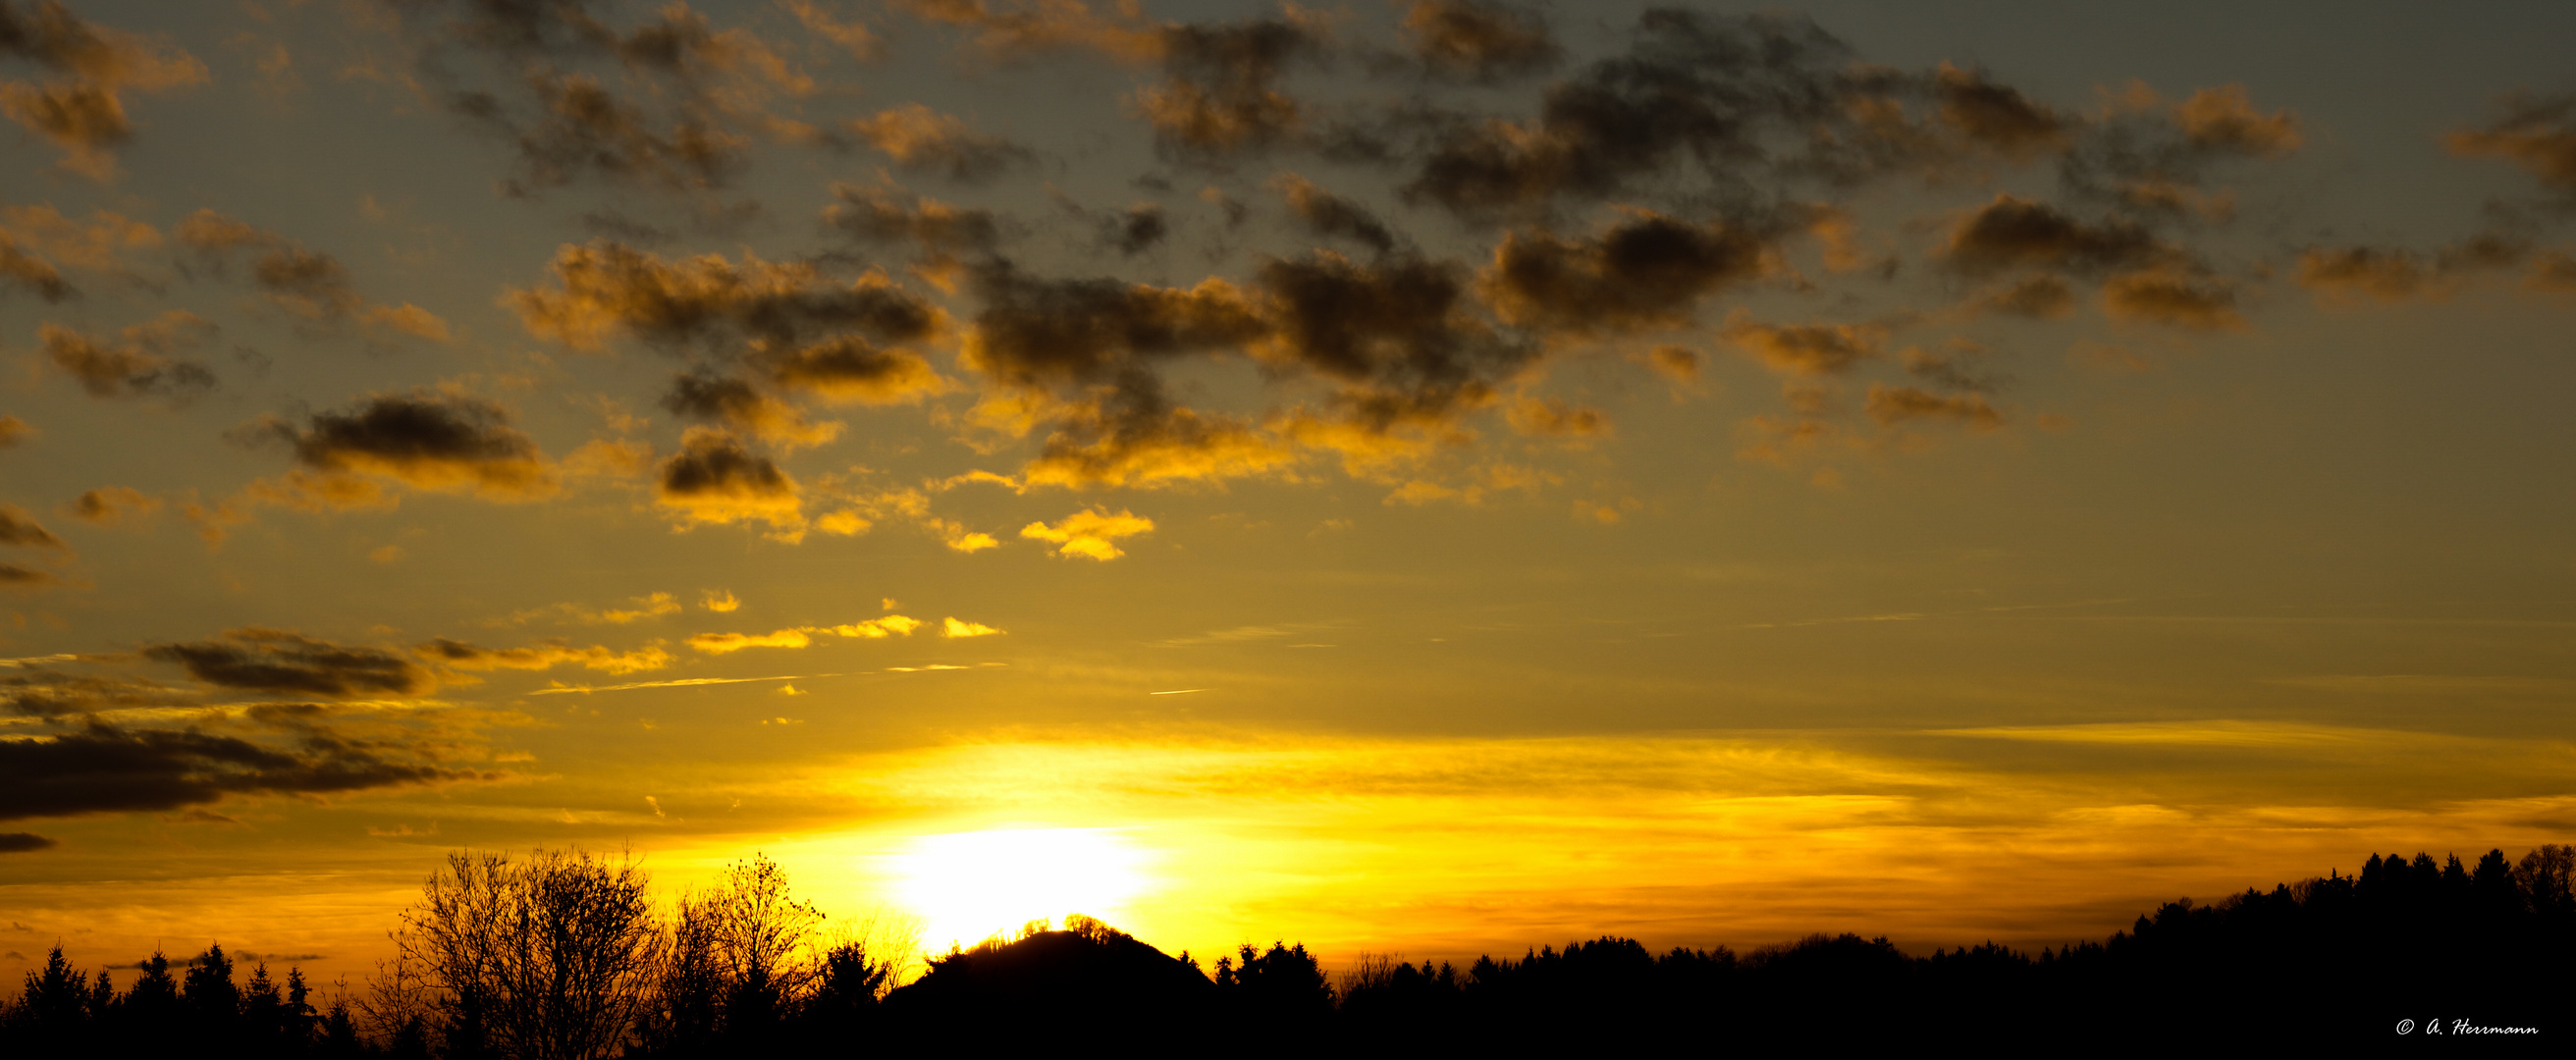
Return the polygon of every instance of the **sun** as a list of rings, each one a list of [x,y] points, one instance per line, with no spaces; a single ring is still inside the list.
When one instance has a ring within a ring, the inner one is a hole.
[[[1077,911],[1117,923],[1128,902],[1148,885],[1145,854],[1130,845],[1116,828],[1053,828],[1049,829],[998,829],[917,837],[891,860],[901,904],[924,921],[923,948],[936,953],[951,945],[970,946],[998,932],[1008,932],[1036,919],[1057,919]]]

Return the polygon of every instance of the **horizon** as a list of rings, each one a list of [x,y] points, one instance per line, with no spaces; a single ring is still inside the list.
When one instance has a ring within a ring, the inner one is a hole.
[[[2028,951],[2101,938],[2160,905],[2357,870],[2369,856],[2519,853],[2576,837],[2576,493],[2576,357],[2576,88],[2552,44],[2576,29],[2564,5],[2051,8],[2022,2],[1608,5],[1412,0],[1331,5],[980,0],[248,0],[222,5],[0,0],[0,756],[0,976],[39,966],[55,937],[86,967],[205,947],[296,957],[315,981],[372,971],[394,918],[451,849],[630,851],[667,897],[760,853],[838,924],[919,922],[928,953],[1080,912],[1177,954],[1290,940],[1326,957],[1456,961],[1603,936],[1745,951],[1822,932],[1886,937],[1912,954],[1991,941]]]

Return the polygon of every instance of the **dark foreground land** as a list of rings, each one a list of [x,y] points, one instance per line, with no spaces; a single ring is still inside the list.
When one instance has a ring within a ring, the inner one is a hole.
[[[2550,844],[2514,862],[2493,850],[2475,863],[2374,855],[2360,871],[2232,895],[2215,904],[2169,903],[2106,939],[2028,954],[1988,944],[1911,958],[1883,938],[1820,935],[1746,952],[1678,948],[1659,954],[1615,936],[1455,967],[1366,958],[1333,977],[1300,945],[1245,946],[1207,970],[1084,916],[936,958],[918,981],[889,990],[892,965],[855,940],[814,946],[821,914],[789,897],[778,866],[756,858],[662,917],[646,899],[640,869],[579,854],[455,855],[394,933],[403,955],[366,983],[317,992],[291,969],[282,985],[262,966],[241,973],[217,946],[182,964],[157,954],[116,982],[69,966],[59,948],[0,1014],[0,1057],[84,1056],[522,1058],[941,1055],[1009,1052],[1311,1054],[1730,1052],[1750,1049],[1951,1043],[2120,1053],[2144,1046],[2454,1041],[2532,1042],[2576,1035],[2575,848]]]

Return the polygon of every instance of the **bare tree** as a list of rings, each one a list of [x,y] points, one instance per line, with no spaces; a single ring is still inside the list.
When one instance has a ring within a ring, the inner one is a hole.
[[[646,873],[627,858],[613,862],[577,851],[536,851],[519,864],[500,854],[453,853],[446,868],[425,881],[422,900],[403,915],[402,956],[420,967],[423,979],[437,991],[449,1056],[497,1054],[520,1060],[597,1060],[627,1044],[645,1011],[667,942],[651,907]]]
[[[760,854],[732,866],[718,884],[681,898],[672,930],[671,956],[662,969],[654,1035],[660,1045],[684,1049],[720,1033],[740,1042],[762,1039],[812,993],[825,972],[825,963],[812,945],[824,914],[789,895],[785,869]]]

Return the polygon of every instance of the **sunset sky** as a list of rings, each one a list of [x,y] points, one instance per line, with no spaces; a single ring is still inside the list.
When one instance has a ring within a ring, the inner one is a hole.
[[[353,980],[389,950],[383,933],[450,849],[629,849],[671,891],[763,851],[834,919],[921,924],[929,949],[1077,911],[1203,958],[1243,941],[1302,940],[1336,966],[1366,951],[1455,960],[1614,932],[1655,946],[1762,945],[1819,930],[1886,934],[1905,947],[2100,938],[2154,903],[2352,869],[2373,851],[2508,852],[2576,834],[2576,276],[2576,8],[2565,4],[1823,3],[1798,9],[1370,0],[1304,5],[1043,0],[0,0],[0,939],[5,982],[59,939],[83,966],[225,947]]]

